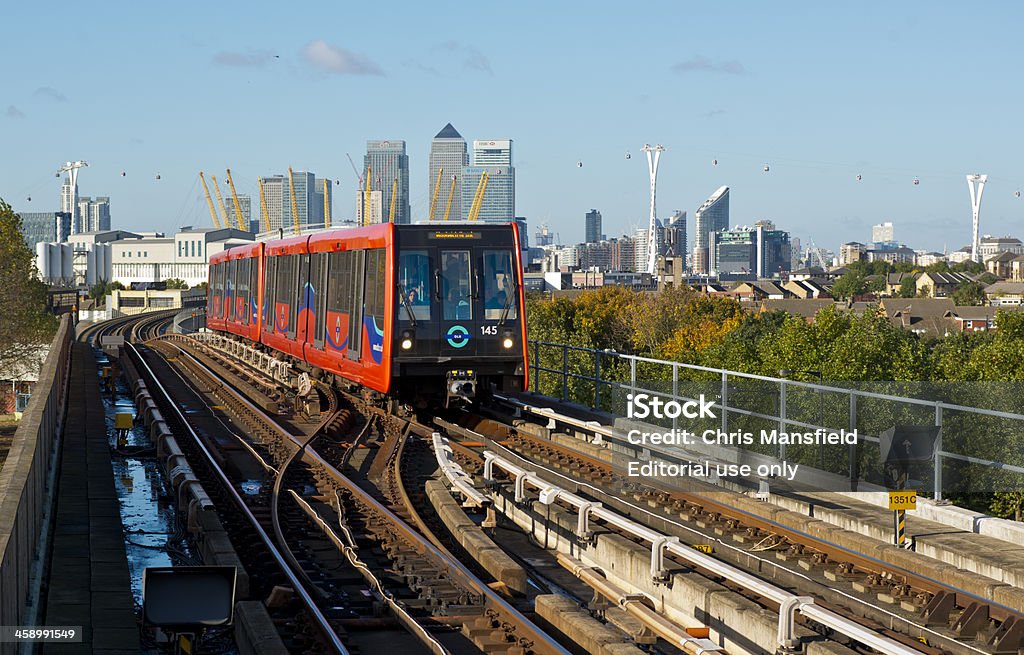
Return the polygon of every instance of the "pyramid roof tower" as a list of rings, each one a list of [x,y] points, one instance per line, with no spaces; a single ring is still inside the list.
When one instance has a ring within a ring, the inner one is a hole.
[[[437,139],[461,139],[463,138],[453,126],[450,122],[434,137]]]

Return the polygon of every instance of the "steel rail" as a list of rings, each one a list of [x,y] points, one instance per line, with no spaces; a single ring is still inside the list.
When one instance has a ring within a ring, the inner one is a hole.
[[[485,478],[492,480],[493,468],[497,467],[516,478],[517,496],[526,482],[543,493],[541,501],[548,505],[560,499],[580,511],[580,525],[586,526],[585,517],[589,515],[652,544],[652,573],[657,573],[658,563],[666,551],[695,566],[711,572],[756,593],[780,606],[779,627],[779,647],[792,648],[792,611],[798,611],[805,616],[854,639],[886,655],[920,655],[920,651],[883,636],[871,629],[815,604],[810,597],[796,595],[748,573],[680,543],[677,538],[669,537],[574,494],[566,491],[490,451],[485,451]]]
[[[336,468],[312,447],[307,447],[302,452],[303,461],[318,466],[335,482],[346,489],[357,502],[375,512],[396,528],[404,540],[419,553],[446,567],[454,581],[485,600],[485,606],[499,613],[505,620],[523,630],[523,634],[517,633],[518,638],[531,640],[542,652],[560,655],[570,655],[570,652],[475,576],[466,566],[456,559],[445,556],[443,552],[375,498]],[[266,428],[277,436],[284,447],[297,451],[303,444],[299,437],[290,433],[266,415],[263,411],[237,391],[227,386],[220,388],[247,410],[266,419]],[[182,351],[196,366],[208,371],[207,367],[186,351]]]
[[[158,390],[172,408],[215,474],[219,481],[257,533],[264,544],[293,587],[294,591],[308,611],[329,645],[337,653],[344,655],[350,654],[327,619],[284,558],[258,520],[252,513],[212,454],[188,422],[183,412],[160,382],[155,373],[133,344],[127,343],[125,348],[134,353],[134,358],[144,369],[154,388]]]

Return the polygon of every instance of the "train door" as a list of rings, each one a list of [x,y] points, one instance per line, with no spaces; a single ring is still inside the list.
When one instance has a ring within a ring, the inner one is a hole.
[[[440,309],[439,336],[441,354],[463,356],[476,354],[480,333],[479,309],[480,295],[480,279],[477,260],[473,248],[439,248],[435,280],[435,295]]]

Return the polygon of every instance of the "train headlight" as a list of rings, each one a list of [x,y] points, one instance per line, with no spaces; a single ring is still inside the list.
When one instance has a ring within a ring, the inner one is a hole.
[[[507,330],[504,333],[502,343],[503,348],[507,350],[513,348],[514,342],[511,331]]]
[[[401,335],[400,346],[402,350],[411,350],[413,346],[415,336],[413,330],[404,330]]]

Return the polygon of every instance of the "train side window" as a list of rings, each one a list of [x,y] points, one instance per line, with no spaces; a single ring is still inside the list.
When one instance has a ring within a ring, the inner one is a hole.
[[[276,282],[279,257],[269,255],[266,259],[266,264],[267,268],[265,272],[264,287],[264,305],[261,310],[263,315],[264,331],[272,333],[275,332],[275,314]]]
[[[213,287],[214,307],[214,316],[220,319],[223,315],[222,312],[223,280],[222,273],[224,264],[220,263],[213,267]]]
[[[236,280],[236,298],[234,302],[236,309],[236,320],[243,325],[247,325],[249,314],[247,310],[249,293],[249,266],[252,261],[248,257],[237,261]]]
[[[469,320],[472,316],[472,279],[470,267],[470,250],[443,250],[441,257],[443,290],[442,291],[443,319],[447,321],[452,320]]]
[[[515,274],[511,250],[483,250],[484,319],[489,320],[500,320],[507,304],[508,308],[507,319],[515,319],[517,315],[517,303],[514,297],[516,290]]]
[[[298,330],[298,321],[300,308],[305,306],[311,311],[312,307],[307,306],[308,297],[306,288],[309,280],[309,254],[292,255],[296,271],[295,276],[296,283],[295,286],[296,292],[292,295],[296,300],[292,303],[291,314],[291,333],[294,335]]]
[[[276,290],[276,303],[274,307],[276,330],[291,336],[294,329],[294,322],[292,318],[292,309],[295,303],[294,256],[286,255],[279,259]],[[282,313],[281,309],[286,309]]]
[[[228,320],[235,320],[235,299],[237,292],[237,277],[236,275],[238,260],[232,260],[227,263],[227,283],[225,286],[225,297],[226,305],[225,318]]]
[[[348,264],[349,276],[348,282],[349,290],[348,308],[349,312],[349,330],[348,355],[350,359],[358,360],[361,354],[362,336],[362,328],[366,250],[350,251]]]
[[[345,266],[347,252],[335,252],[327,255],[327,266],[326,305],[324,321],[325,329],[325,334],[328,334],[335,350],[340,349],[343,344],[340,326],[340,314],[346,313],[347,281]],[[327,313],[334,315],[331,323],[327,323]]]
[[[382,249],[373,249],[366,252],[366,263],[365,316],[372,318],[376,327],[382,330],[383,326],[385,283],[385,272],[386,252]]]
[[[259,282],[259,268],[260,259],[257,257],[252,260],[252,264],[250,274],[250,288],[252,296],[250,302],[249,314],[251,314],[253,323],[257,322],[257,317],[260,310],[259,303],[259,291],[260,287]]]
[[[430,290],[430,265],[429,258],[425,250],[402,251],[399,258],[398,281],[398,318],[402,321],[409,322],[409,313],[411,312],[416,321],[431,321]]]
[[[313,313],[312,340],[315,348],[323,349],[325,319],[324,312],[327,286],[323,283],[324,275],[324,266],[326,262],[326,254],[322,253],[310,254],[310,282],[313,305],[310,309]]]

